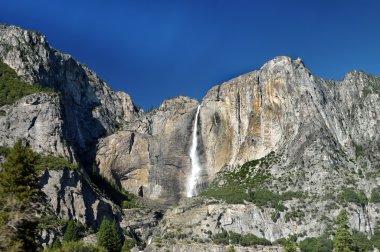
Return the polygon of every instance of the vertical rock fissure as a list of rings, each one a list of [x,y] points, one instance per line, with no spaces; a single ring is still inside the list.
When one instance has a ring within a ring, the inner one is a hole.
[[[187,194],[186,192],[187,197],[192,197],[196,195],[197,193],[197,188],[196,190],[197,183],[199,179],[201,168],[199,160],[198,151],[197,153],[198,141],[198,137],[197,133],[198,129],[198,123],[200,110],[200,106],[199,104],[195,117],[193,130],[192,137],[192,143],[189,154],[191,161],[191,170],[189,178],[188,176],[187,187]]]

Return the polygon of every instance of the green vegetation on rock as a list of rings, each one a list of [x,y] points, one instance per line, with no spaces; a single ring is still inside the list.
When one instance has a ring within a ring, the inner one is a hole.
[[[1,155],[7,158],[2,165],[2,170],[0,173],[0,233],[6,235],[0,236],[0,250],[10,251],[27,250],[35,250],[38,246],[35,241],[37,231],[44,228],[62,226],[62,223],[56,217],[48,215],[43,215],[39,218],[36,217],[37,207],[35,203],[41,201],[38,174],[40,170],[52,168],[56,169],[74,167],[62,158],[58,158],[51,156],[43,156],[36,153],[30,148],[23,145],[21,139],[11,148],[0,147]]]
[[[124,252],[130,252],[132,248],[133,249],[135,247],[136,243],[133,239],[125,239],[123,246],[121,251]]]
[[[105,248],[98,246],[97,246],[90,244],[84,244],[83,242],[79,241],[71,241],[69,242],[63,242],[61,246],[49,248],[47,248],[42,251],[47,252],[108,252]]]
[[[284,246],[285,252],[297,252],[298,250],[297,251],[297,246],[295,242],[291,239],[290,238],[286,240]]]
[[[373,189],[372,188],[371,195],[370,201],[373,203],[380,203],[380,187],[377,187]]]
[[[46,170],[44,169],[53,170],[58,170],[68,168],[66,169],[74,170],[78,169],[78,165],[77,164],[68,162],[65,158],[61,157],[57,157],[52,155],[48,155],[44,156],[45,155],[40,155],[38,159],[38,161],[36,167],[37,170]]]
[[[342,193],[338,195],[338,201],[342,203],[346,203],[349,202],[354,203],[359,206],[365,206],[368,202],[368,200],[364,192],[360,191],[356,191],[352,189],[347,189],[342,192]]]
[[[225,170],[218,173],[216,178],[207,189],[207,190],[201,193],[202,196],[223,200],[227,203],[232,204],[240,204],[246,201],[252,202],[261,207],[271,207],[281,212],[287,209],[280,203],[283,201],[290,200],[293,198],[300,198],[305,196],[302,192],[285,192],[280,194],[273,192],[265,187],[273,180],[269,172],[269,167],[274,163],[279,162],[279,157],[272,152],[259,160],[253,160],[243,164],[240,168],[232,170]]]
[[[352,235],[353,243],[352,250],[359,252],[373,251],[373,245],[372,241],[367,238],[367,235],[362,232],[354,231],[353,231]]]
[[[352,250],[353,244],[353,240],[351,235],[349,231],[349,225],[348,218],[346,210],[342,209],[344,210],[341,210],[336,220],[336,233],[334,239],[334,247],[333,252],[351,252]]]
[[[243,246],[262,245],[272,245],[270,244],[272,243],[264,238],[260,238],[252,234],[248,234],[242,235],[231,231],[229,232],[225,230],[222,231],[222,232],[213,236],[212,240],[217,244],[229,245],[230,243],[231,245],[238,244]]]
[[[108,252],[116,252],[120,251],[121,247],[121,241],[116,225],[115,221],[111,222],[106,218],[104,218],[97,234],[97,244],[102,247],[106,248]]]
[[[9,152],[9,148],[2,146],[0,146],[0,156],[6,157],[7,156]]]
[[[12,104],[19,99],[23,97],[34,93],[43,92],[50,93],[54,92],[53,89],[42,87],[36,84],[31,85],[23,81],[12,68],[10,68],[7,64],[0,62],[0,107],[8,104]]]
[[[300,250],[303,252],[331,252],[333,249],[333,241],[327,238],[329,237],[325,235],[322,236],[318,237],[307,238],[300,242]]]
[[[65,232],[63,236],[63,241],[78,241],[82,238],[83,234],[83,228],[81,224],[73,220],[69,220],[65,229]]]

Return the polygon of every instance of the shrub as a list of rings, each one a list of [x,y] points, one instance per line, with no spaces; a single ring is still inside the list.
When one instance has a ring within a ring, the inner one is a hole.
[[[357,231],[353,231],[352,236],[353,241],[353,245],[352,249],[359,252],[372,251],[373,249],[373,245],[372,241],[370,241],[364,233]]]
[[[357,192],[351,189],[347,189],[341,193],[338,197],[338,200],[341,202],[349,202],[354,203],[359,206],[363,206],[367,204],[368,202],[368,200],[364,192],[360,191]]]
[[[380,228],[379,226],[375,226],[377,227],[375,228],[373,236],[371,237],[371,241],[374,247],[378,249],[380,249]]]
[[[228,232],[224,230],[222,232],[213,236],[213,241],[217,244],[229,245],[230,244],[239,244],[243,246],[262,245],[271,245],[271,242],[267,240],[264,238],[260,238],[256,236],[253,234],[247,234],[243,235],[230,231],[232,232]]]
[[[370,201],[373,203],[380,203],[380,187],[377,187],[373,189],[371,193],[371,196]]]
[[[138,204],[131,200],[125,200],[123,201],[122,201],[121,205],[123,209],[128,209],[137,208],[141,207]]]
[[[252,234],[245,234],[247,235],[243,235],[241,239],[240,245],[244,246],[259,245],[271,245],[271,242],[269,241],[264,238],[260,238]]]
[[[92,252],[107,252],[107,250],[105,248],[98,246],[87,244],[82,243],[84,242],[78,241],[72,241],[68,242],[63,242],[62,246],[58,248],[47,248],[42,251],[47,252]]]
[[[297,247],[295,242],[290,239],[288,239],[285,241],[284,250],[285,248],[285,252],[297,252]]]
[[[123,246],[121,251],[124,252],[130,252],[132,248],[133,249],[135,247],[136,243],[133,239],[126,239],[124,242]]]
[[[299,210],[294,210],[296,211],[291,211],[286,213],[285,216],[285,221],[287,222],[291,220],[295,221],[305,217],[305,213],[303,211]]]
[[[307,238],[304,240],[300,242],[300,248],[302,252],[331,252],[333,249],[333,241],[327,238],[329,237],[325,236],[319,236],[321,237],[313,238]]]
[[[51,155],[48,155],[44,156],[40,156],[37,163],[36,168],[38,170],[46,170],[44,169],[52,170],[56,170],[63,169],[67,168],[73,170],[78,169],[78,165],[73,163],[69,163],[66,159],[62,157],[58,157]]]

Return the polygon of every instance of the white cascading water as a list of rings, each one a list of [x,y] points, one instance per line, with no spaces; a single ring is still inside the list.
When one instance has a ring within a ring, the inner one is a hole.
[[[201,170],[201,168],[197,151],[198,143],[198,137],[197,133],[198,129],[198,120],[200,109],[200,104],[197,109],[197,110],[194,123],[191,148],[189,153],[191,161],[191,173],[187,183],[187,197],[192,197],[196,195],[197,193],[196,187],[197,183]]]

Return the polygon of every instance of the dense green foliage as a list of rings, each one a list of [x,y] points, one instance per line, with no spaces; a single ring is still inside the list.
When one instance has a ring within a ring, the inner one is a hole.
[[[140,207],[136,202],[131,199],[132,200],[128,200],[122,201],[122,204],[121,205],[123,209],[127,209],[138,208]]]
[[[371,196],[370,201],[373,203],[380,203],[380,187],[377,187],[373,189],[371,193]]]
[[[371,241],[373,245],[375,248],[380,249],[380,227],[378,226],[377,226],[374,231],[374,233],[371,238]]]
[[[6,157],[7,156],[9,152],[9,148],[2,146],[0,146],[0,156]]]
[[[333,252],[352,252],[351,248],[353,247],[353,240],[351,235],[349,231],[349,225],[348,218],[346,210],[342,209],[344,210],[341,210],[337,218],[336,223],[336,233],[334,239],[334,248]]]
[[[77,164],[68,162],[65,158],[61,157],[57,157],[52,155],[42,155],[34,154],[36,159],[33,167],[35,172],[38,172],[46,169],[50,170],[54,170],[65,169],[65,168],[73,170],[78,169],[78,165]],[[10,150],[10,148],[0,146],[0,155],[6,157],[7,157]]]
[[[255,189],[263,188],[263,185],[271,180],[269,173],[264,169],[264,162],[266,165],[266,159],[271,159],[274,154],[273,153],[264,158],[257,160],[250,161],[246,163],[238,169],[230,171],[225,171],[219,172],[216,180],[211,184],[207,190],[201,194],[207,197],[211,197],[224,200],[228,203],[234,204],[237,203],[243,203],[245,199],[247,202],[250,198],[248,191],[251,191]],[[222,185],[218,185],[222,181]]]
[[[270,165],[279,161],[279,157],[272,152],[262,159],[249,161],[237,169],[224,171],[219,172],[216,179],[211,184],[208,189],[200,194],[204,196],[223,200],[227,203],[234,204],[240,204],[246,201],[250,201],[259,206],[264,206],[276,208],[278,211],[282,211],[286,210],[281,201],[289,200],[295,197],[298,198],[304,196],[299,192],[287,192],[280,194],[275,193],[267,189],[266,186],[272,179],[269,170]]]
[[[287,239],[285,242],[284,246],[285,252],[297,252],[297,246],[295,242],[291,239]]]
[[[260,245],[271,245],[271,242],[267,240],[264,238],[260,238],[252,234],[250,234],[242,235],[231,231],[229,232],[228,232],[224,230],[222,232],[213,236],[213,241],[217,244],[229,245],[238,244],[243,246]]]
[[[56,170],[63,169],[67,168],[73,170],[78,169],[78,165],[77,164],[68,162],[65,158],[61,157],[51,156],[53,155],[47,155],[45,156],[41,155],[40,157],[39,155],[38,161],[36,167],[37,170],[46,170],[44,169],[52,170]]]
[[[372,240],[371,242],[364,233],[356,231],[354,231],[352,235],[353,243],[352,249],[356,252],[362,252],[371,251],[373,248]]]
[[[126,239],[124,242],[123,246],[121,251],[124,252],[130,252],[132,248],[133,249],[135,247],[136,243],[133,239]]]
[[[36,249],[35,239],[37,223],[34,212],[34,209],[31,203],[35,199],[38,192],[38,182],[35,167],[38,157],[30,148],[24,147],[20,140],[8,152],[6,161],[2,165],[2,171],[0,174],[0,235],[0,250],[11,251],[30,251]]]
[[[8,104],[12,104],[19,99],[27,95],[40,92],[53,92],[53,90],[48,88],[44,88],[38,85],[31,85],[23,81],[19,78],[14,70],[4,63],[0,62],[0,107]]]
[[[87,244],[82,243],[84,242],[76,241],[71,241],[69,242],[63,242],[63,243],[60,247],[56,248],[48,248],[44,249],[44,252],[108,252],[105,248],[98,246]]]
[[[62,158],[58,158],[51,156],[44,156],[36,154],[31,148],[24,146],[20,140],[11,148],[0,148],[1,155],[7,158],[2,166],[2,170],[0,173],[0,233],[6,234],[0,237],[0,250],[18,251],[21,250],[35,250],[38,245],[34,243],[37,230],[48,227],[63,226],[54,216],[43,215],[40,219],[36,219],[37,205],[33,203],[43,200],[39,197],[41,192],[39,187],[37,174],[43,169],[73,168],[75,167]]]
[[[338,196],[338,201],[342,203],[349,202],[354,203],[359,206],[365,206],[368,202],[368,200],[364,192],[360,191],[356,191],[352,189],[346,189],[339,195]]]
[[[82,225],[73,220],[69,220],[71,221],[68,221],[67,226],[66,226],[63,238],[63,241],[79,241],[81,237],[82,239],[83,233],[83,229]]]
[[[329,237],[326,236],[319,236],[321,237],[313,238],[307,238],[300,242],[300,248],[302,252],[331,252],[333,249],[333,241],[327,238]]]
[[[115,221],[111,222],[106,218],[104,218],[97,234],[97,244],[102,247],[106,248],[109,252],[116,252],[120,251],[121,247],[121,241],[120,236],[117,229]]]

